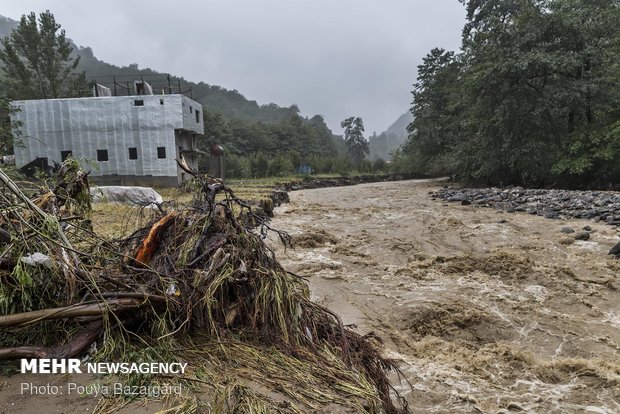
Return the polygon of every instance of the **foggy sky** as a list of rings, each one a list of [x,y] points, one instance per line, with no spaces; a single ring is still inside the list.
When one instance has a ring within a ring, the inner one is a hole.
[[[456,0],[305,0],[206,0],[200,1],[120,0],[21,0],[1,2],[0,14],[18,20],[22,14],[50,10],[76,45],[92,47],[96,58],[120,66],[138,63],[140,68],[149,67],[160,72],[182,76],[187,80],[212,84],[239,91],[247,98],[262,104],[273,102],[281,106],[298,105],[304,117],[322,113],[333,133],[341,134],[340,121],[349,116],[362,116],[367,134],[380,133],[410,107],[412,85],[415,81],[417,67],[430,49],[438,46],[453,50],[458,49],[465,13],[462,5]]]

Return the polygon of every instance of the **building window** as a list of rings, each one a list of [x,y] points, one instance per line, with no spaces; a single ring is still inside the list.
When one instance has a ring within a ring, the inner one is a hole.
[[[128,148],[129,155],[129,159],[132,160],[137,160],[138,158],[137,152],[137,148],[135,147],[132,147]]]
[[[200,123],[200,111],[196,110],[195,113],[196,122],[199,123]]]
[[[61,151],[61,161],[63,162],[68,158],[72,156],[72,152],[71,150],[67,150],[65,151]]]
[[[108,150],[97,150],[97,161],[107,161],[109,160],[108,155]]]
[[[160,99],[160,105],[164,105],[164,99],[162,99],[164,98]]]
[[[166,157],[166,148],[164,147],[157,147],[157,157],[160,159],[165,159]]]
[[[134,106],[144,106],[144,100],[134,100]]]
[[[191,115],[193,111],[193,108],[190,106],[189,107],[189,111]]]

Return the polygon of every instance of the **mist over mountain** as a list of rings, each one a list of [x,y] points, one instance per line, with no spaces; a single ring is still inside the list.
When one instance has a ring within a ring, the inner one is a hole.
[[[16,28],[18,24],[18,22],[6,17],[0,15],[0,37],[3,38],[9,35],[12,31],[12,30]]]
[[[204,106],[205,128],[205,139],[200,142],[201,147],[208,150],[208,145],[215,142],[224,146],[232,155],[252,157],[262,152],[270,159],[276,154],[290,153],[299,158],[298,163],[314,157],[341,157],[346,155],[346,147],[341,136],[334,135],[320,115],[302,117],[296,104],[284,108],[274,103],[259,105],[256,101],[248,99],[237,90],[232,90],[202,82],[191,82],[180,77],[159,72],[150,68],[140,69],[137,63],[126,66],[117,66],[98,59],[90,47],[77,46],[74,40],[68,39],[72,45],[74,55],[81,57],[76,71],[85,73],[87,80],[96,82],[115,90],[118,95],[133,94],[132,81],[142,79],[152,84],[154,94],[169,93],[169,85],[174,93],[178,93],[179,89]],[[5,38],[18,26],[18,22],[0,15],[0,35]],[[84,90],[82,95],[89,96],[91,91]]]
[[[205,106],[208,111],[219,114],[228,119],[235,118],[250,122],[276,123],[299,113],[299,108],[294,104],[288,107],[282,107],[273,103],[259,105],[256,101],[247,99],[238,90],[229,90],[225,88],[203,82],[191,82],[171,74],[171,79],[174,85],[180,80],[184,89],[191,89],[192,98]],[[128,66],[118,66],[103,61],[96,58],[93,51],[90,47],[77,46],[74,40],[69,39],[74,49],[74,53],[80,56],[80,63],[76,71],[84,71],[88,80],[95,80],[99,83],[109,87],[112,83],[112,76],[116,76],[124,80],[145,78],[145,80],[157,79],[162,80],[168,75],[149,68],[141,69],[138,64],[132,64]],[[13,29],[17,27],[19,22],[0,15],[0,37],[4,38],[10,35]],[[154,93],[160,92],[156,89]]]
[[[408,111],[403,114],[391,125],[384,132],[379,135],[372,135],[369,139],[369,146],[370,152],[369,157],[371,160],[382,159],[387,160],[391,159],[390,153],[396,149],[406,141],[408,136],[407,127],[413,119],[412,113]]]

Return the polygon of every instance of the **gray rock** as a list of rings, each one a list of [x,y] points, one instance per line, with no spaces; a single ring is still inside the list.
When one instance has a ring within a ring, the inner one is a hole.
[[[562,227],[561,232],[565,234],[575,233],[574,232],[576,231],[573,228],[569,227]]]
[[[574,236],[575,240],[583,240],[581,241],[589,240],[590,236],[590,233],[584,231],[580,231],[582,232],[579,232]]]
[[[584,226],[583,229],[584,231],[588,231],[588,232],[592,231],[592,227],[588,225]]]

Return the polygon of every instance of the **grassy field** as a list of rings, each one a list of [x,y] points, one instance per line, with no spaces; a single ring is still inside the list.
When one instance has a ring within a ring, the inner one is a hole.
[[[116,238],[125,236],[142,227],[153,218],[153,212],[125,205],[103,203],[93,204],[92,220],[94,232],[105,237]],[[286,183],[292,183],[304,180],[304,176],[286,176],[282,177],[272,177],[256,179],[228,179],[225,184],[232,189],[236,196],[253,204],[257,204],[261,199],[269,197],[273,191]],[[178,188],[154,188],[162,196],[164,201],[176,203],[189,203],[192,198],[192,193]],[[28,180],[13,166],[7,166],[2,168],[11,178],[25,186]],[[310,176],[317,179],[339,177],[334,174],[323,174]]]
[[[125,236],[142,227],[153,218],[153,212],[125,205],[103,203],[93,204],[92,221],[94,231],[100,235],[112,238],[117,238]],[[261,199],[269,197],[274,190],[284,184],[303,180],[305,177],[295,176],[273,177],[257,179],[231,179],[226,181],[226,185],[232,189],[236,196],[253,204],[257,204]],[[180,203],[189,203],[192,198],[192,193],[178,188],[157,188],[155,189],[167,202]],[[332,178],[338,175],[317,175],[312,178]]]

